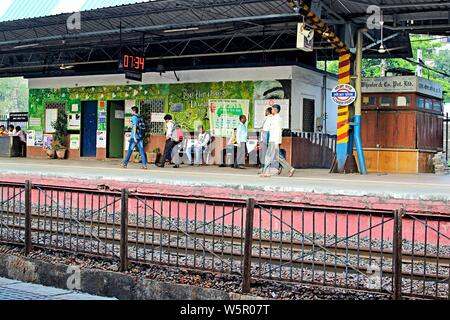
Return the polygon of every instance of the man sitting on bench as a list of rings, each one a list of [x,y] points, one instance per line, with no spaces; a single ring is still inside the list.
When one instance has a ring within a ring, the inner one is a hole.
[[[211,138],[209,133],[205,131],[202,125],[201,124],[198,128],[198,132],[199,132],[197,139],[192,143],[187,146],[186,153],[188,160],[189,164],[192,165],[196,164],[194,165],[200,166],[203,162],[203,154]],[[194,150],[195,159],[193,164],[192,160],[192,150]]]

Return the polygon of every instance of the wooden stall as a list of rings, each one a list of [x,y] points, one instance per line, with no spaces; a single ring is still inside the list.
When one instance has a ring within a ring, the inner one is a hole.
[[[365,79],[363,83],[363,97],[361,135],[366,160],[367,170],[371,172],[404,173],[428,173],[433,172],[432,159],[435,153],[443,150],[443,117],[442,86],[438,83],[426,79],[413,76],[404,76],[400,77],[392,77]]]

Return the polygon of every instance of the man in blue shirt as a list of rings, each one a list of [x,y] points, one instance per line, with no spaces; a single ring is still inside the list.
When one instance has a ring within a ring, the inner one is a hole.
[[[144,150],[144,146],[143,141],[144,137],[141,136],[138,126],[139,122],[138,108],[134,106],[131,108],[133,116],[132,119],[132,127],[130,139],[129,144],[128,152],[124,160],[121,164],[123,168],[126,168],[136,145],[137,145],[141,156],[142,162],[141,169],[147,169],[147,161],[146,156]]]

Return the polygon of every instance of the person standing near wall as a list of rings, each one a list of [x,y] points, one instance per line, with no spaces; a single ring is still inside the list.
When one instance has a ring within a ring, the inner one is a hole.
[[[292,177],[295,171],[295,169],[281,156],[280,151],[280,146],[282,142],[282,120],[279,114],[281,110],[281,106],[277,105],[272,106],[272,112],[273,116],[270,123],[269,134],[269,141],[268,148],[266,154],[265,160],[264,167],[262,171],[261,177],[270,177],[270,170],[273,164],[277,168],[279,164],[288,171],[288,176]]]
[[[248,130],[246,124],[247,120],[245,115],[241,115],[240,118],[239,117],[240,122],[237,128],[236,135],[237,144],[238,148],[237,153],[237,160],[234,166],[235,169],[244,169],[246,150],[246,146],[248,139]]]
[[[121,164],[122,168],[126,168],[131,157],[133,151],[136,146],[136,144],[138,148],[141,156],[142,161],[141,168],[143,169],[147,169],[147,162],[146,155],[144,151],[144,147],[143,140],[144,138],[140,132],[138,127],[139,121],[138,108],[134,106],[131,109],[133,115],[132,120],[132,127],[128,151],[126,156],[124,160]]]
[[[16,126],[15,131],[15,136],[18,136],[20,140],[21,149],[21,153],[22,157],[26,157],[26,135],[23,131],[20,126]]]

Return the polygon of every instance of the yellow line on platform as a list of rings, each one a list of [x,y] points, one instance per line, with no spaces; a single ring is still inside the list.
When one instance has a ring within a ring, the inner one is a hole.
[[[337,178],[301,177],[291,177],[291,178],[280,176],[274,176],[271,178],[287,180],[286,179],[297,181],[311,181],[334,182],[347,182],[354,183],[394,185],[423,186],[444,187],[448,187],[448,183],[423,183],[415,181],[404,182],[396,181],[392,181],[362,180],[353,180]],[[231,173],[201,172],[192,172],[194,171],[184,172],[177,169],[166,170],[159,168],[151,169],[146,171],[150,173],[156,172],[154,173],[172,174],[176,173],[177,176],[183,175],[184,176],[193,176],[191,175],[203,176],[207,175],[221,177],[225,176],[234,177],[258,179],[260,177],[255,176]],[[56,166],[52,164],[35,164],[33,165],[27,164],[28,169],[30,166],[45,167],[52,167],[53,169],[60,168],[84,169],[103,170],[121,172],[125,173],[128,172],[146,172],[141,169],[131,169],[133,168],[123,169],[118,166],[117,168],[97,167],[71,166],[64,166],[60,165]],[[15,166],[19,166],[24,167],[23,163],[0,163],[0,165]],[[299,169],[296,174],[301,173]]]

